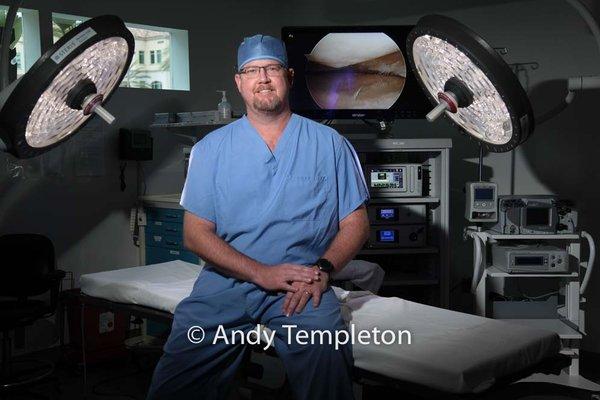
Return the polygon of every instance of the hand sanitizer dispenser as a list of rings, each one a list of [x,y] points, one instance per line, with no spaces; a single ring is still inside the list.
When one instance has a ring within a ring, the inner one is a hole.
[[[231,119],[232,115],[231,106],[226,97],[226,91],[222,90],[220,90],[216,92],[222,93],[222,97],[221,101],[218,105],[218,110],[219,118],[223,120]]]

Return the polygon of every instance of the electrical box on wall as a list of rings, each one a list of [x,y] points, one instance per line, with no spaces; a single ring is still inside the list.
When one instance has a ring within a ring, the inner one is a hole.
[[[149,131],[143,130],[138,130],[120,129],[119,134],[119,159],[124,160],[145,161],[152,160],[153,154],[153,139]]]
[[[108,311],[100,314],[99,315],[99,333],[101,334],[110,332],[114,330],[114,313]]]

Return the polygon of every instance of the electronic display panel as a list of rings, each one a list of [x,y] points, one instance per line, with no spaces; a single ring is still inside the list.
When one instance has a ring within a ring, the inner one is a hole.
[[[400,118],[422,118],[431,109],[431,105],[418,85],[408,66],[405,47],[406,37],[412,26],[357,26],[353,27],[283,27],[282,37],[287,47],[289,66],[295,70],[294,83],[290,93],[290,102],[292,111],[310,118],[321,119],[348,118],[367,118],[389,120]]]

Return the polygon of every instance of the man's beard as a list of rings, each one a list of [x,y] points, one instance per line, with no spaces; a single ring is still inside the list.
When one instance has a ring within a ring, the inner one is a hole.
[[[271,99],[261,99],[255,98],[253,102],[253,106],[257,111],[266,112],[274,112],[279,111],[283,109],[283,101],[279,97],[275,96]]]

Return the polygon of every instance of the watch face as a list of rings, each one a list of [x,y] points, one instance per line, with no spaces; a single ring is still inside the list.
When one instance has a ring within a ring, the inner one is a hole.
[[[317,264],[320,270],[321,270],[328,273],[334,270],[333,265],[329,260],[325,259],[319,259],[317,262]]]

